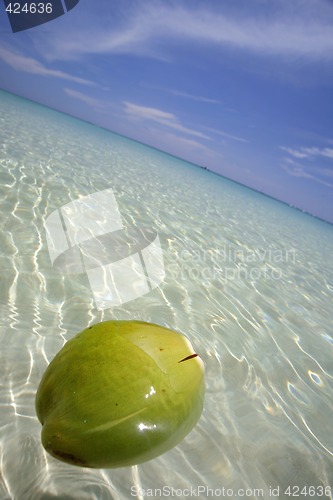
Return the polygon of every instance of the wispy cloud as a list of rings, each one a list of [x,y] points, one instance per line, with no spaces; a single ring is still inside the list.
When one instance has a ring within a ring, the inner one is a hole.
[[[206,130],[212,133],[223,137],[226,138],[241,142],[245,143],[249,143],[250,141],[246,139],[239,136],[234,135],[226,132],[222,130],[212,128],[208,127],[204,127],[204,130]]]
[[[97,99],[87,95],[79,91],[67,88],[64,88],[65,93],[69,96],[84,102],[88,105],[97,110],[99,110],[104,109],[105,103],[100,100]]]
[[[283,159],[283,164],[282,166],[285,171],[290,175],[294,177],[300,177],[312,179],[315,178],[310,173],[306,172],[304,167],[302,164],[298,163],[295,161],[288,158]]]
[[[302,147],[298,149],[288,148],[290,147],[281,146],[280,149],[290,154],[292,157],[300,159],[310,159],[316,157],[323,157],[333,159],[333,148],[325,147],[326,148],[310,147]]]
[[[331,167],[330,160],[333,160],[333,148],[303,147],[297,149],[281,146],[280,149],[290,155],[282,159],[282,168],[290,175],[294,177],[301,177],[306,178],[329,187],[333,187],[333,164]],[[329,162],[327,166],[318,165],[318,160]]]
[[[175,130],[183,134],[184,134],[200,138],[206,140],[211,140],[211,138],[199,131],[186,127],[182,124],[177,116],[169,112],[164,111],[156,108],[146,107],[125,101],[123,104],[125,113],[132,118],[150,121],[152,121],[164,127]]]
[[[108,12],[109,22],[99,23],[91,21],[96,17],[95,4],[90,7],[94,12],[91,18],[87,17],[80,19],[77,24],[66,31],[61,38],[48,35],[45,45],[39,45],[41,50],[48,51],[50,57],[62,59],[78,58],[85,54],[108,53],[123,53],[165,58],[169,56],[168,47],[169,43],[203,43],[220,48],[229,47],[240,51],[266,55],[303,57],[309,59],[333,59],[333,46],[332,27],[333,11],[326,1],[320,0],[295,0],[292,5],[286,1],[271,2],[271,8],[251,8],[251,1],[248,7],[241,11],[219,2],[219,9],[208,3],[203,7],[198,7],[186,2],[170,3],[146,0],[135,4],[122,19],[112,20],[112,9]]]
[[[172,150],[172,146],[181,146],[182,150],[186,151],[187,153],[191,151],[196,152],[200,150],[201,152],[205,153],[205,159],[207,159],[207,154],[213,155],[213,152],[203,144],[195,140],[184,137],[180,137],[180,136],[172,133],[168,133],[166,139],[164,136],[164,141],[168,140],[169,144],[168,150]]]
[[[35,59],[27,56],[25,56],[4,47],[0,47],[0,58],[6,63],[14,69],[21,72],[35,74],[42,76],[49,77],[53,77],[71,81],[74,82],[85,85],[95,85],[94,83],[88,80],[77,77],[62,71],[48,68]]]
[[[291,155],[292,157],[300,159],[305,158],[308,156],[305,152],[303,152],[300,150],[298,150],[283,146],[280,146],[280,149],[285,152]]]
[[[155,89],[166,92],[170,94],[174,95],[195,101],[210,104],[215,104],[220,105],[223,103],[218,100],[192,94],[181,91],[175,89],[171,89],[149,85],[147,87]],[[229,133],[222,130],[216,129],[209,127],[204,126],[203,129],[210,133],[229,139],[241,142],[247,143],[251,142],[246,139]]]
[[[333,183],[330,178],[333,178],[333,172],[330,170],[322,168],[310,171],[303,165],[302,165],[285,160],[282,165],[282,167],[286,173],[294,177],[299,177],[306,178],[328,187],[333,188]],[[320,178],[318,174],[323,175]],[[329,179],[325,179],[326,176]]]
[[[209,98],[202,96],[195,95],[173,89],[162,89],[176,96],[183,97],[194,101],[201,102],[209,104],[221,104],[221,101],[214,99]]]

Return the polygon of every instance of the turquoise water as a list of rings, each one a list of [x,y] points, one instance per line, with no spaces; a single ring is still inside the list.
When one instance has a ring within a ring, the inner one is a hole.
[[[224,496],[255,498],[289,497],[288,490],[303,498],[332,498],[333,478],[333,338],[332,321],[333,299],[333,226],[225,179],[135,142],[6,93],[0,93],[0,216],[1,310],[0,461],[0,498],[29,499],[59,498],[70,499],[118,499],[191,495],[202,498]],[[91,470],[69,466],[45,454],[40,442],[41,427],[35,415],[34,395],[46,366],[66,341],[90,324],[112,318],[151,321],[185,333],[205,362],[207,386],[204,410],[199,423],[180,445],[157,459],[137,467],[111,470]],[[120,306],[102,310],[97,309],[86,274],[68,274],[52,267],[46,242],[45,221],[50,214],[69,202],[112,187],[124,224],[150,227],[157,231],[163,253],[165,276],[160,286],[146,294]]]

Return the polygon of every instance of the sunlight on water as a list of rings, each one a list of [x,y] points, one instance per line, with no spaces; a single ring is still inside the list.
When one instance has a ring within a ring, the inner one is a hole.
[[[270,490],[279,488],[279,498],[289,498],[286,492],[288,486],[323,488],[321,498],[331,498],[329,486],[333,486],[333,338],[332,321],[333,299],[333,227],[266,197],[152,149],[5,93],[0,93],[1,104],[0,177],[1,228],[0,237],[1,286],[0,291],[1,322],[0,451],[0,498],[29,499],[111,499],[146,498],[153,489],[184,491],[192,487],[199,498],[207,498],[211,489],[218,495],[222,488],[234,491],[249,489],[246,498],[270,498]],[[111,470],[90,470],[64,464],[45,454],[40,441],[41,427],[35,415],[34,398],[40,380],[47,365],[67,340],[92,323],[112,318],[151,321],[185,333],[206,363],[207,390],[203,415],[196,427],[179,446],[157,459],[137,467]],[[165,277],[161,285],[143,296],[112,309],[97,310],[86,274],[67,274],[52,267],[46,243],[45,221],[50,214],[69,202],[111,187],[125,224],[150,227],[158,232],[164,259]]]

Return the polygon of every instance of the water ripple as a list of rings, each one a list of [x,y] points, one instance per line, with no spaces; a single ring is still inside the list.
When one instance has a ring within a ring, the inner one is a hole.
[[[1,276],[0,301],[1,380],[0,391],[0,498],[35,500],[51,498],[75,499],[129,499],[132,490],[144,499],[143,489],[167,486],[182,488],[204,484],[211,488],[265,488],[293,481],[297,484],[328,485],[333,479],[331,417],[333,412],[332,301],[333,266],[332,259],[333,236],[330,228],[283,205],[153,150],[30,103],[1,95],[2,105],[0,115],[5,124],[6,135],[0,139],[0,203],[3,216],[0,220],[0,254]],[[128,318],[154,322],[180,331],[187,335],[205,362],[207,387],[204,411],[198,425],[179,446],[153,461],[132,469],[92,470],[66,466],[45,453],[40,442],[40,425],[35,415],[34,396],[46,366],[63,345],[79,331],[97,321]],[[167,276],[161,286],[140,299],[109,310],[97,311],[86,275],[65,275],[52,268],[46,245],[44,226],[47,216],[67,202],[112,186],[125,223],[153,227],[159,232]]]

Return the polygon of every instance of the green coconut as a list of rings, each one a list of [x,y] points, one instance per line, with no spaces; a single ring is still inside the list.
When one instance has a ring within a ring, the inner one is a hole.
[[[87,328],[65,344],[49,365],[40,383],[36,396],[36,410],[38,418],[42,425],[42,443],[45,449],[56,458],[74,465],[98,468],[108,468],[128,466],[141,463],[154,458],[174,447],[190,432],[197,422],[202,412],[205,388],[203,363],[185,336],[155,324],[133,321],[106,321]]]

